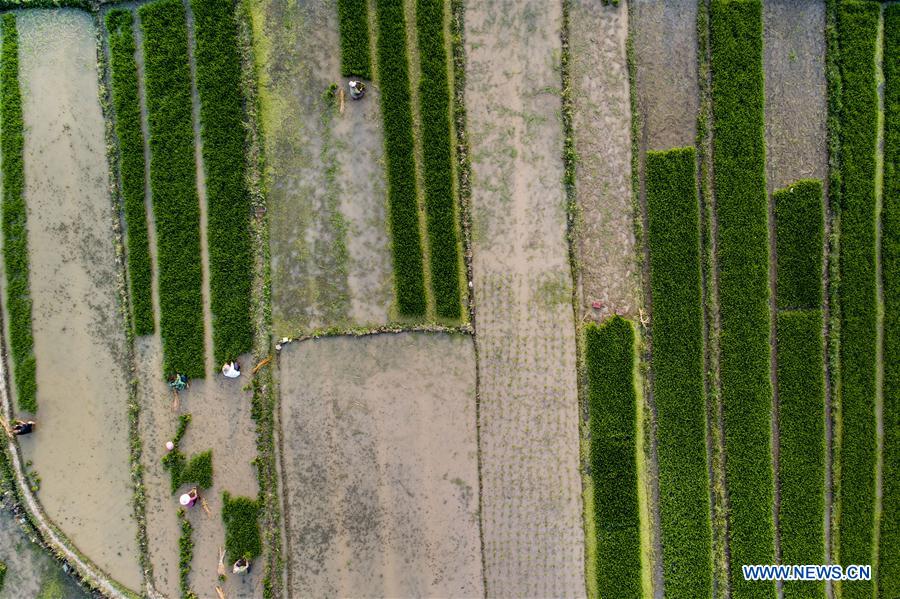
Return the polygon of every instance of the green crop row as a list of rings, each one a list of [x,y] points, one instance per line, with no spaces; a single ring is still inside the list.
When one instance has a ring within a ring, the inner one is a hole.
[[[143,39],[146,97],[149,119],[151,157],[150,176],[157,238],[161,327],[165,374],[179,372],[195,378],[204,376],[204,342],[199,203],[196,180],[190,73],[185,9],[180,0],[156,0],[139,8]]]
[[[680,148],[662,152],[648,152],[646,158],[646,192],[652,307],[652,359],[654,399],[656,403],[661,526],[665,593],[674,597],[709,597],[712,591],[711,529],[706,441],[706,405],[704,382],[703,312],[701,297],[699,210],[696,180],[695,148]]]
[[[884,310],[883,362],[884,367],[883,386],[883,469],[882,508],[878,555],[878,596],[883,598],[900,597],[900,4],[891,4],[884,8],[884,48],[883,55],[885,124],[884,129],[884,177],[882,219],[882,274]]]
[[[252,271],[252,258],[250,229],[251,201],[245,182],[245,156],[244,98],[242,93],[241,68],[233,1],[213,0],[191,0],[196,44],[196,76],[200,102],[200,112],[208,212],[208,248],[215,362],[223,363],[251,350],[253,330],[250,314]]]
[[[779,309],[819,308],[822,304],[822,287],[823,267],[822,262],[823,240],[823,198],[822,183],[818,180],[802,180],[774,193],[776,229],[777,279],[777,305]]]
[[[387,170],[389,217],[393,251],[393,272],[398,312],[403,317],[424,317],[426,310],[423,264],[417,198],[408,61],[403,0],[376,0],[378,29],[377,60],[381,97]]]
[[[838,556],[841,564],[869,564],[872,558],[875,494],[876,433],[875,424],[877,298],[875,240],[876,225],[875,194],[877,111],[875,52],[880,8],[875,4],[845,1],[839,8],[838,21],[842,84],[841,139],[841,165],[843,188],[840,222],[840,279],[838,291],[840,298],[840,386],[841,442],[837,458],[840,462],[838,490],[840,520],[838,524]],[[843,599],[872,596],[871,582],[855,582],[843,585]]]
[[[161,460],[164,468],[170,472],[170,487],[173,494],[184,484],[192,483],[206,489],[211,488],[213,474],[211,450],[197,454],[189,460],[179,449],[180,442],[191,420],[191,414],[181,414],[176,432],[172,440],[174,448],[165,455]]]
[[[771,449],[770,320],[768,278],[768,206],[765,179],[765,160],[763,107],[762,20],[760,0],[713,0],[711,7],[711,57],[714,128],[713,165],[718,233],[719,300],[721,324],[720,380],[725,422],[726,476],[730,506],[729,532],[733,597],[774,597],[775,584],[743,581],[741,564],[765,564],[774,562],[773,502],[774,478]]]
[[[126,227],[126,242],[129,285],[135,334],[140,335],[152,334],[155,328],[152,301],[152,278],[145,201],[145,164],[144,145],[138,89],[138,75],[135,57],[136,48],[133,31],[133,16],[130,10],[114,9],[107,12],[106,21],[111,61],[112,96],[115,113],[115,132],[118,139],[120,156],[119,166]]]
[[[19,410],[33,412],[37,410],[36,386],[36,363],[33,348],[32,309],[29,279],[29,261],[27,231],[27,208],[24,195],[24,128],[19,80],[18,53],[18,37],[15,15],[9,12],[2,17],[2,71],[0,85],[0,152],[2,156],[2,209],[3,253],[6,276],[6,296],[11,354]]]
[[[636,442],[637,406],[633,375],[634,363],[634,331],[630,322],[616,316],[599,325],[589,324],[585,330],[585,367],[587,375],[590,447],[588,467],[594,482],[595,528],[597,536],[597,585],[600,596],[621,598],[640,597],[642,588]]]
[[[341,74],[347,77],[356,76],[366,79],[371,79],[370,66],[371,62],[370,55],[369,27],[368,18],[368,0],[338,0],[337,5],[339,20],[341,55]]]
[[[194,545],[192,537],[193,528],[183,509],[179,509],[178,514],[181,524],[181,533],[179,539],[179,582],[182,599],[196,599],[196,596],[190,587],[189,579],[192,567],[191,566],[193,557]]]
[[[450,122],[450,99],[444,29],[444,0],[416,0],[416,23],[421,72],[419,84],[419,99],[422,145],[422,168],[430,254],[431,285],[435,300],[437,316],[455,320],[461,317],[460,264],[458,223],[454,190]]]
[[[225,529],[225,543],[229,561],[234,561],[242,557],[250,561],[261,553],[261,544],[258,521],[260,510],[259,501],[245,497],[232,497],[228,492],[224,492],[222,516]]]
[[[824,525],[825,454],[824,353],[823,318],[821,309],[781,311],[777,318],[777,368],[779,436],[779,475],[780,495],[779,516],[782,564],[825,564]],[[825,596],[824,582],[784,582],[784,597],[812,599]],[[815,246],[821,262],[821,246]],[[778,272],[779,290],[783,273]]]

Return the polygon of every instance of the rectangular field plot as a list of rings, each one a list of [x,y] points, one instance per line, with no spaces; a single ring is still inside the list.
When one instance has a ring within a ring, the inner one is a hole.
[[[136,590],[141,583],[132,510],[127,414],[126,341],[119,302],[112,208],[109,194],[104,123],[99,102],[95,29],[88,13],[65,10],[17,13],[20,42],[20,72],[25,128],[25,198],[27,203],[39,415],[36,433],[21,440],[25,456],[32,461],[42,480],[39,497],[49,516],[83,553],[119,581]]]
[[[325,338],[286,346],[279,357],[283,442],[283,462],[288,542],[289,591],[295,596],[431,596],[475,597],[483,595],[479,532],[474,347],[469,337],[405,333],[394,335]]]

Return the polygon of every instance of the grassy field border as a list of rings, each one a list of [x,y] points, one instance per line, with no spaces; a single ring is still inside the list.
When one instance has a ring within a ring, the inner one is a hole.
[[[718,227],[719,296],[721,325],[721,389],[725,420],[726,476],[730,506],[729,533],[731,591],[736,597],[774,597],[776,585],[744,581],[740,565],[773,563],[775,554],[773,511],[774,477],[771,435],[770,325],[768,275],[768,204],[765,180],[765,150],[763,105],[762,16],[760,0],[713,0],[710,5],[712,88],[714,121],[713,166]]]
[[[689,147],[659,152],[648,151],[645,158],[651,293],[653,298],[652,326],[653,338],[653,390],[657,413],[658,456],[662,550],[665,592],[674,596],[712,596],[711,518],[709,508],[709,476],[706,439],[706,398],[704,382],[703,308],[701,294],[699,202],[697,188],[696,149]]]
[[[151,148],[150,175],[158,248],[158,281],[160,301],[160,332],[162,336],[165,374],[182,373],[195,379],[205,376],[205,357],[200,236],[200,212],[196,172],[186,12],[181,0],[155,0],[138,8],[143,32],[143,49],[145,60],[145,81]]]
[[[152,300],[152,276],[145,197],[145,161],[137,66],[135,55],[137,50],[133,30],[134,17],[132,11],[116,8],[107,12],[105,18],[110,58],[112,95],[114,108],[115,130],[119,154],[118,167],[126,228],[127,271],[134,329],[137,335],[153,334],[155,327]]]
[[[216,363],[223,363],[251,350],[253,343],[253,330],[250,312],[252,276],[252,253],[250,228],[251,202],[245,183],[245,117],[234,0],[189,0],[194,19],[196,83],[200,101],[200,115],[204,167],[206,172],[207,233],[210,279],[210,301],[213,320],[213,338]]]
[[[34,352],[32,312],[29,277],[30,270],[29,261],[24,169],[24,127],[19,79],[18,38],[15,14],[8,13],[2,16],[2,69],[0,73],[0,121],[2,125],[0,137],[0,153],[2,157],[2,213],[3,253],[6,278],[6,307],[8,315],[8,330],[17,404],[21,411],[37,412],[36,358]]]
[[[840,464],[839,497],[838,560],[842,565],[870,563],[872,556],[875,496],[875,451],[876,341],[877,319],[876,282],[875,145],[878,105],[877,101],[875,55],[880,7],[876,4],[844,1],[839,8],[838,27],[842,89],[841,94],[841,169],[842,175],[840,273],[841,330],[840,349],[841,380],[840,441],[837,460]],[[842,598],[869,597],[872,593],[872,582],[855,582],[841,586]]]

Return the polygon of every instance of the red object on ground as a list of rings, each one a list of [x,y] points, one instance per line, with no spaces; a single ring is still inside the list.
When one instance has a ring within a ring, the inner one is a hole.
[[[591,305],[593,309],[598,309],[596,310],[602,309],[603,305],[601,301],[593,301]]]

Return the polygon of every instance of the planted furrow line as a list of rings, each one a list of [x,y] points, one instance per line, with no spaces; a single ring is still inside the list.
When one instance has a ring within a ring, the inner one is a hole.
[[[36,366],[32,322],[32,302],[30,292],[27,223],[27,208],[24,195],[24,127],[19,79],[18,38],[15,14],[7,13],[2,18],[2,69],[0,85],[0,153],[2,157],[2,181],[3,185],[2,216],[4,269],[6,273],[6,305],[9,318],[8,328],[17,403],[20,410],[31,412],[37,411],[36,386]]]
[[[637,404],[634,384],[634,329],[629,321],[616,316],[599,325],[591,323],[585,329],[585,357],[588,382],[588,398],[590,446],[588,463],[594,484],[594,516],[597,538],[597,587],[601,596],[624,598],[641,596],[642,589],[636,446]]]
[[[188,44],[185,8],[179,0],[158,0],[139,9],[144,44],[146,97],[149,119],[151,160],[150,172],[158,250],[160,321],[166,375],[178,372],[194,377],[204,377],[204,340],[199,203],[196,178],[191,96],[191,77],[188,59]]]
[[[771,438],[770,324],[768,274],[768,207],[765,180],[761,5],[759,0],[713,0],[711,7],[711,56],[714,127],[713,165],[718,233],[719,300],[721,323],[721,389],[724,413],[726,460],[726,481],[730,505],[729,532],[733,597],[773,597],[776,585],[743,580],[741,564],[766,564],[774,562],[773,494],[774,490]]]
[[[878,596],[883,598],[900,597],[900,5],[892,4],[884,8],[884,47],[883,54],[885,125],[884,130],[884,178],[882,216],[882,276],[884,307],[883,360],[884,367],[883,390],[883,465],[882,509],[878,553]]]
[[[657,411],[660,511],[665,592],[673,597],[710,596],[712,579],[711,528],[706,439],[706,402],[704,388],[704,358],[700,268],[699,211],[696,181],[696,151],[692,148],[680,148],[662,152],[648,152],[646,158],[646,189],[650,259],[650,280],[653,303],[652,321],[653,341],[652,360],[654,397]]]
[[[841,308],[840,325],[840,413],[841,441],[837,457],[840,463],[838,486],[839,507],[838,540],[838,556],[840,564],[870,564],[872,557],[875,496],[876,431],[875,426],[877,300],[876,257],[876,208],[875,193],[877,118],[878,105],[876,87],[876,42],[880,8],[876,3],[846,1],[839,9],[838,30],[841,58],[842,95],[841,126],[841,169],[843,180],[843,191],[840,209],[841,242],[839,259],[840,279],[838,290]],[[844,598],[871,597],[872,583],[854,582],[841,585]]]
[[[775,192],[777,271],[777,368],[779,435],[779,478],[780,492],[779,517],[782,564],[825,564],[824,512],[825,508],[825,411],[824,348],[822,299],[824,213],[822,183],[817,180],[805,180]],[[784,595],[788,598],[825,597],[825,583],[784,582]]]
[[[245,180],[245,157],[244,99],[241,84],[241,69],[233,2],[218,0],[190,0],[194,18],[196,42],[196,74],[200,105],[201,134],[203,141],[203,161],[206,172],[207,223],[210,278],[210,299],[213,322],[214,359],[221,364],[251,350],[253,330],[250,314],[252,271],[252,254],[250,228],[251,203]]]
[[[339,24],[341,55],[341,74],[346,77],[357,76],[366,79],[371,79],[371,64],[368,13],[368,0],[337,0]]]
[[[124,9],[114,9],[107,13],[106,20],[111,61],[111,82],[115,121],[115,131],[119,144],[119,172],[125,219],[128,277],[134,327],[136,335],[151,335],[155,329],[152,301],[152,275],[145,201],[145,166],[144,143],[138,87],[138,74],[135,56],[136,49],[133,28],[133,13]]]
[[[419,84],[419,97],[422,144],[422,170],[430,254],[431,282],[437,317],[458,321],[461,315],[460,267],[460,247],[452,162],[450,118],[450,97],[444,29],[444,0],[416,0],[416,24],[421,73]]]
[[[389,218],[392,239],[394,282],[398,312],[401,317],[424,317],[426,310],[423,263],[418,211],[410,88],[405,19],[402,0],[376,0],[378,31],[377,60],[383,122],[387,170]]]

